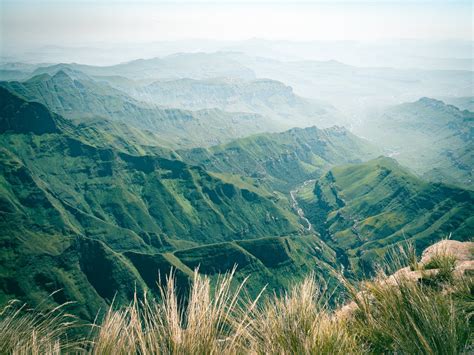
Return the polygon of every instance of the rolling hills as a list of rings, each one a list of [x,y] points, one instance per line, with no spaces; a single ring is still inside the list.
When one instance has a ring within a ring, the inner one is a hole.
[[[392,246],[400,242],[413,241],[419,250],[449,235],[458,240],[470,240],[474,226],[474,195],[472,191],[443,184],[423,181],[398,164],[394,159],[381,157],[365,163],[347,165],[333,168],[314,183],[299,191],[298,198],[307,218],[311,221],[324,240],[339,253],[344,254],[348,257],[347,265],[355,272],[370,271],[373,262]]]

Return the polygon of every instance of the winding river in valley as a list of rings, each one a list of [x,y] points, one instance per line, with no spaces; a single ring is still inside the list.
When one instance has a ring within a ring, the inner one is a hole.
[[[313,179],[305,181],[300,187],[299,187],[294,190],[291,190],[290,192],[292,207],[297,213],[300,218],[305,222],[307,226],[305,230],[310,231],[313,229],[311,222],[306,218],[303,210],[299,205],[296,196],[297,192],[303,187],[304,187],[309,184],[314,182],[317,181]]]

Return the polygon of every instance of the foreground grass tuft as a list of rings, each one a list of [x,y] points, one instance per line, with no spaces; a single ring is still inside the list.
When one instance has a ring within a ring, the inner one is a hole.
[[[472,314],[456,300],[453,294],[449,294],[402,277],[400,277],[395,285],[389,283],[373,282],[366,283],[356,300],[358,308],[350,322],[354,331],[373,353],[431,354],[459,354],[467,350],[472,332],[470,321]],[[472,288],[472,282],[465,280],[461,280],[462,283],[470,283]]]
[[[452,281],[457,259],[453,255],[446,252],[439,252],[434,255],[431,258],[427,263],[423,265],[423,270],[437,270],[435,277],[436,281],[447,282]]]
[[[313,277],[308,277],[301,283],[295,286],[281,298],[276,297],[268,299],[263,306],[254,313],[254,319],[251,325],[252,343],[251,347],[256,353],[263,354],[343,354],[354,353],[360,350],[355,338],[348,329],[344,320],[332,317],[325,303],[321,288]]]
[[[196,271],[189,295],[183,300],[179,298],[173,274],[167,278],[159,300],[149,298],[135,299],[128,306],[117,309],[111,306],[103,320],[92,326],[93,330],[85,340],[68,336],[76,326],[75,319],[62,311],[65,305],[47,312],[19,307],[17,302],[8,303],[0,312],[0,353],[25,354],[89,353],[94,354],[363,354],[459,354],[473,352],[473,339],[474,285],[472,277],[449,277],[430,284],[408,277],[405,272],[359,284],[357,288],[347,285],[353,300],[348,312],[332,311],[327,305],[324,289],[313,277],[308,277],[281,296],[267,297],[263,300],[246,298],[244,291],[245,281],[236,285],[233,272],[223,276],[214,284]],[[455,261],[447,255],[436,255],[428,263],[418,264],[417,273],[429,268],[452,270]]]
[[[41,306],[35,309],[27,309],[25,305],[20,305],[18,301],[14,300],[4,306],[0,312],[0,354],[56,354],[80,351],[85,344],[85,340],[73,340],[68,338],[68,332],[76,327],[77,323],[75,317],[62,311],[67,305],[67,303],[46,312],[42,311]]]
[[[250,321],[248,315],[255,303],[243,301],[241,293],[245,280],[236,288],[232,287],[233,272],[222,277],[212,291],[209,278],[199,275],[196,270],[194,280],[187,304],[183,305],[177,297],[175,281],[172,276],[167,279],[166,287],[161,287],[161,301],[145,299],[141,301],[136,300],[129,306],[117,311],[109,310],[104,321],[99,327],[97,335],[93,341],[93,353],[100,354],[108,353],[123,354],[137,353],[144,354],[156,353],[165,354],[210,354],[233,353],[242,346],[244,339],[248,337],[247,328]]]

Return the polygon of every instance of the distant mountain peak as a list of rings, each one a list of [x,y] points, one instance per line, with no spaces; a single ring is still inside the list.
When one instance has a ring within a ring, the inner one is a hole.
[[[447,105],[444,102],[440,100],[427,97],[423,97],[414,103],[425,105],[423,106],[436,107],[443,107]]]
[[[58,64],[44,67],[40,67],[35,70],[32,74],[32,78],[27,81],[30,82],[35,78],[42,76],[40,75],[48,74],[54,79],[63,79],[63,80],[68,78],[72,80],[92,80],[88,75],[74,67],[78,66],[74,64],[66,64],[62,63]]]
[[[42,73],[32,77],[25,82],[27,82],[31,83],[36,82],[46,81],[51,79],[52,78],[50,74],[46,73]]]
[[[337,133],[346,133],[350,131],[346,128],[346,127],[338,125],[334,125],[334,126],[329,127],[324,130],[331,131]]]
[[[66,70],[62,68],[63,69],[58,70],[52,77],[54,79],[72,79],[66,72]]]
[[[452,115],[458,115],[462,112],[458,107],[448,104],[443,101],[436,99],[427,97],[423,97],[418,100],[410,104],[416,107],[442,113],[448,113]]]

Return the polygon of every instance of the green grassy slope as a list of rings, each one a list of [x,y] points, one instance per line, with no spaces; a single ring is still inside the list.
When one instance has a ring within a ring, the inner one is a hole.
[[[136,288],[140,294],[148,290],[155,291],[159,273],[163,277],[173,268],[177,270],[180,287],[186,288],[193,268],[202,263],[202,272],[229,271],[237,261],[242,266],[238,271],[239,279],[251,274],[250,288],[256,293],[268,281],[271,289],[281,290],[289,283],[289,276],[302,279],[307,271],[314,269],[327,276],[334,261],[334,253],[315,236],[299,236],[299,218],[270,194],[255,187],[247,188],[248,183],[242,179],[237,186],[208,173],[203,168],[155,155],[134,155],[107,145],[107,133],[101,138],[101,131],[96,127],[93,136],[88,129],[75,127],[72,122],[50,112],[41,104],[28,102],[1,89],[0,115],[4,129],[0,136],[0,277],[0,303],[15,296],[34,305],[47,299],[52,302],[76,301],[73,312],[84,318],[92,319],[99,309],[103,309],[115,298],[118,305],[128,301]],[[47,295],[58,289],[62,290],[49,299]],[[272,257],[265,255],[264,250],[273,250]]]
[[[306,215],[312,222],[323,238],[329,245],[349,256],[355,271],[362,267],[366,268],[374,260],[391,246],[405,240],[412,240],[420,250],[452,233],[452,238],[462,240],[471,239],[474,226],[474,194],[470,191],[438,183],[431,183],[421,180],[402,167],[393,159],[381,157],[366,163],[349,165],[333,168],[317,181],[312,192],[301,191],[298,197]]]
[[[252,113],[231,113],[216,109],[207,109],[196,111],[189,111],[177,109],[167,109],[135,100],[123,92],[113,88],[104,82],[96,81],[81,72],[68,69],[62,69],[51,75],[46,73],[31,78],[23,82],[0,82],[1,86],[19,95],[27,100],[40,102],[54,112],[71,119],[103,117],[112,120],[120,121],[138,128],[151,131],[157,136],[157,140],[165,141],[172,145],[182,147],[205,146],[222,143],[238,137],[269,130],[276,130],[277,126],[268,119],[260,115]]]
[[[236,174],[253,178],[260,184],[282,191],[286,191],[306,180],[320,176],[322,172],[334,165],[367,160],[377,156],[377,150],[366,141],[355,136],[344,128],[336,127],[321,130],[315,127],[310,127],[303,129],[296,128],[280,133],[256,135],[235,140],[230,143],[205,149],[199,148],[188,150],[180,150],[176,152],[186,161],[202,165],[207,170],[216,172]]]
[[[27,176],[33,187],[55,193],[51,198],[55,198],[88,215],[98,217],[102,221],[132,229],[160,232],[183,239],[205,240],[210,233],[214,241],[250,231],[255,232],[265,226],[279,226],[274,230],[270,227],[265,233],[274,232],[287,223],[287,228],[291,225],[277,206],[254,191],[245,190],[223,182],[205,172],[202,168],[189,166],[182,162],[155,156],[135,156],[104,147],[102,140],[99,147],[84,142],[77,135],[73,136],[60,127],[71,125],[60,117],[50,113],[41,105],[34,103],[30,104],[3,91],[2,118],[17,123],[1,136],[5,166],[9,167],[7,176],[13,179],[16,175]],[[243,210],[236,213],[232,210],[241,203],[249,206],[247,215]],[[259,214],[262,219],[253,225],[242,222]],[[38,131],[31,123],[36,118],[42,119],[39,125],[43,130]],[[26,114],[14,107],[31,107]],[[211,226],[219,220],[217,229],[207,230],[206,226]],[[159,211],[152,208],[158,201],[162,203]],[[35,134],[27,133],[23,126],[31,128]],[[14,201],[13,205],[21,205],[21,201]],[[71,220],[70,226],[76,226],[75,221]],[[284,227],[282,233],[290,231]]]

